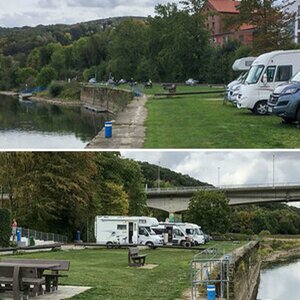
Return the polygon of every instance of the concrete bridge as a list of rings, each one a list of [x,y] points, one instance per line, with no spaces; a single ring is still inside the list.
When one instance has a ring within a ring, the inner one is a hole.
[[[300,201],[300,183],[298,184],[289,184],[263,185],[237,186],[206,187],[204,186],[192,187],[164,188],[148,189],[146,190],[147,196],[147,203],[148,207],[157,209],[172,213],[179,213],[187,210],[189,202],[194,193],[200,190],[215,191],[221,191],[225,193],[229,199],[229,205],[233,206],[237,205],[258,204],[276,202],[293,202]]]

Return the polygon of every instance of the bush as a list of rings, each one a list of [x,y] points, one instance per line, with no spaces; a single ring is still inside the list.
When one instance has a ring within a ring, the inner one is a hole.
[[[262,230],[259,234],[260,237],[270,236],[271,235],[270,231],[266,230]]]
[[[9,211],[5,209],[0,209],[0,247],[8,247],[10,242],[11,232],[11,223],[10,225],[11,220],[11,216]]]
[[[62,92],[64,88],[63,84],[56,82],[52,82],[49,88],[49,93],[52,97],[56,97],[60,95]]]

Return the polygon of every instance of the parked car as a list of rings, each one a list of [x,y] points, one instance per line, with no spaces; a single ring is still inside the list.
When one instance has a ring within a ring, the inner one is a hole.
[[[189,86],[194,86],[198,84],[200,82],[196,80],[195,80],[191,78],[189,79],[184,83]]]
[[[91,78],[90,80],[89,78],[89,83],[94,84],[97,82],[95,78]]]
[[[285,122],[290,123],[296,121],[300,123],[300,70],[291,80],[289,83],[283,84],[276,88],[273,93],[270,97],[268,104],[269,112],[278,116],[282,118]]]
[[[118,82],[118,84],[125,84],[128,82],[124,79],[120,79]]]

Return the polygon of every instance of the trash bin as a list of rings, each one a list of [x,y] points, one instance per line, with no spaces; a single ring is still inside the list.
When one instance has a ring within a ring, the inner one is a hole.
[[[105,122],[105,138],[111,138],[112,136],[112,122]]]
[[[33,236],[30,236],[29,241],[29,246],[35,246],[35,241]]]
[[[207,300],[215,300],[216,298],[216,289],[215,285],[207,285]]]
[[[20,242],[21,240],[21,230],[18,229],[16,233],[17,233],[17,242]]]

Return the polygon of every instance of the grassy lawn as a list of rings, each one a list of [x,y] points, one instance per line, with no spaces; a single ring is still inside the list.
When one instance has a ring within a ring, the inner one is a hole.
[[[146,139],[144,145],[145,148],[300,148],[299,128],[298,130],[295,125],[285,125],[281,124],[281,119],[275,116],[257,116],[246,110],[239,110],[228,104],[223,106],[223,99],[217,95],[195,95],[170,98],[154,98],[150,96],[147,103],[148,113],[148,117],[146,123]],[[205,87],[179,87],[177,91],[183,91],[187,90],[191,91],[212,90],[211,88]],[[158,92],[163,92],[162,87],[156,86],[151,90],[145,92],[151,94]]]
[[[78,300],[89,299],[126,299],[130,300],[151,299],[173,300],[182,296],[183,291],[189,288],[189,262],[198,251],[194,250],[161,249],[151,250],[145,250],[142,252],[148,254],[146,262],[149,264],[156,264],[159,266],[152,270],[146,270],[127,267],[127,250],[117,249],[119,250],[96,249],[98,250],[80,250],[66,251],[46,252],[17,255],[16,258],[34,258],[63,259],[71,261],[71,266],[68,278],[64,278],[60,281],[62,284],[73,285],[91,286],[93,289],[83,294],[73,298]],[[221,253],[227,253],[240,246],[229,242],[211,242],[205,247],[213,247],[218,246]]]

